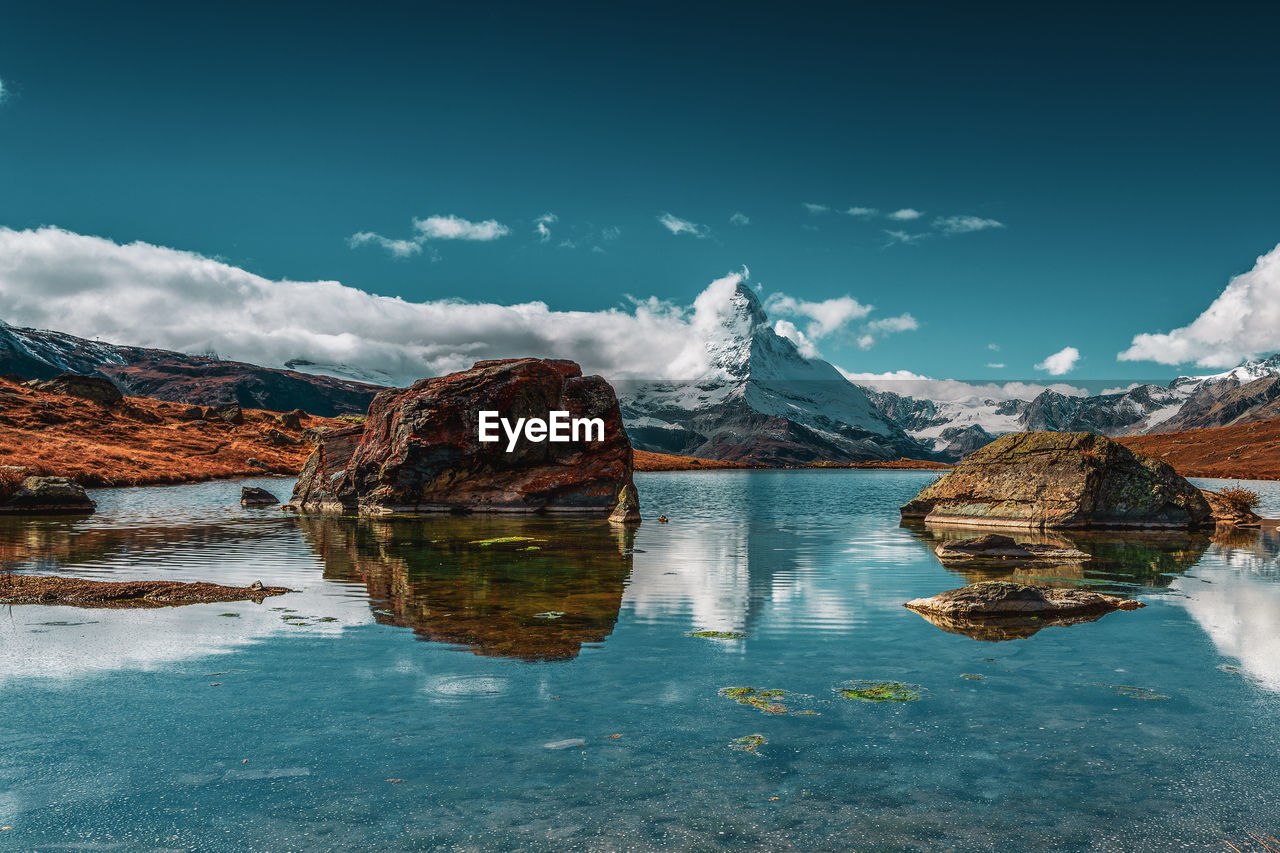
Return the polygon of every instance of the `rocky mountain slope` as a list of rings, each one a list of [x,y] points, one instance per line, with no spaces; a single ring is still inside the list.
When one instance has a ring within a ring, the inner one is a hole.
[[[641,450],[764,465],[805,464],[820,460],[845,462],[905,457],[930,458],[933,454],[874,406],[866,394],[826,361],[804,358],[791,341],[775,333],[755,293],[744,282],[731,283],[716,308],[715,322],[702,329],[709,367],[702,375],[687,381],[617,382],[624,421],[634,446]]]
[[[0,322],[0,374],[25,379],[47,379],[66,373],[107,377],[126,394],[205,406],[235,404],[244,407],[285,411],[296,409],[327,417],[342,414],[363,414],[381,386],[330,377],[162,350],[125,346],[88,340],[59,332],[18,328]]]

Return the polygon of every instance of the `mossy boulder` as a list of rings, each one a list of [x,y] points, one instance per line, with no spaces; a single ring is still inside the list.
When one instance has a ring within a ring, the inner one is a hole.
[[[0,514],[92,514],[96,509],[96,503],[88,497],[86,491],[78,484],[64,477],[44,477],[33,476],[25,478],[20,487],[0,504]]]
[[[1203,494],[1166,463],[1144,457],[1110,439],[1088,433],[1029,432],[1009,434],[975,452],[901,508],[902,518],[969,526],[1033,528],[1118,528],[1191,529],[1214,525],[1213,513]]]

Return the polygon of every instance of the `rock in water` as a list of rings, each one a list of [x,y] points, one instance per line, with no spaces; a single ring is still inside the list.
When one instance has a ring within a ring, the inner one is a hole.
[[[27,477],[18,490],[0,504],[0,513],[20,514],[92,514],[96,509],[96,503],[89,498],[83,488],[71,480],[61,477]]]
[[[303,512],[378,514],[396,512],[541,512],[592,514],[627,522],[638,521],[638,502],[632,479],[632,452],[612,387],[601,377],[583,377],[578,365],[570,361],[526,358],[477,362],[471,369],[382,392],[372,403],[365,424],[324,432],[305,466],[287,508]],[[603,440],[555,442],[519,438],[510,453],[503,429],[497,442],[479,442],[479,412],[495,411],[513,425],[518,418],[549,418],[552,411],[567,411],[570,418],[600,418],[604,423]]]
[[[901,508],[903,518],[975,526],[1038,528],[1142,528],[1193,529],[1214,524],[1211,510],[1202,493],[1164,462],[1146,458],[1107,438],[1087,433],[1011,433],[980,449]]]
[[[906,607],[915,611],[975,619],[1011,616],[1047,616],[1066,615],[1099,610],[1104,612],[1117,609],[1136,609],[1143,606],[1140,602],[1078,588],[1056,588],[999,581],[989,581],[972,584],[927,598],[916,599],[906,603]]]
[[[123,398],[122,392],[111,380],[103,377],[72,374],[62,374],[52,379],[36,383],[34,387],[41,391],[69,395],[104,404],[112,404],[120,402]]]
[[[907,602],[904,606],[916,612],[941,629],[985,641],[996,641],[1026,638],[1051,625],[1069,625],[1093,621],[1116,609],[1130,610],[1144,607],[1140,602],[1078,588],[1055,588],[997,581],[973,584],[936,595]]]
[[[996,534],[988,534],[977,538],[945,542],[935,548],[935,553],[943,562],[998,561],[1077,562],[1091,560],[1089,554],[1074,548],[1030,543],[1019,543],[1009,537]]]
[[[242,487],[240,502],[242,507],[258,507],[275,505],[280,502],[273,494],[264,489],[256,487]]]

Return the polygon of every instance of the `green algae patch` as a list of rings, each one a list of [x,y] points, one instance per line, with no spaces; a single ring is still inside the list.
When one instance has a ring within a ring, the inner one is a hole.
[[[783,701],[777,701],[787,695],[787,691],[780,689],[767,689],[761,690],[751,687],[727,687],[720,690],[720,695],[733,699],[739,704],[748,706],[772,715],[786,715],[790,710]]]
[[[744,632],[726,631],[708,631],[696,631],[687,633],[686,636],[691,637],[708,639],[731,640],[745,639],[748,635]]]
[[[980,674],[972,673],[962,673],[959,677],[969,680],[977,681],[984,680],[985,676]]]
[[[1166,695],[1160,694],[1149,688],[1133,686],[1099,683],[1099,686],[1109,687],[1116,694],[1143,701],[1157,701],[1168,700],[1170,697]]]
[[[730,748],[736,750],[753,754],[759,755],[759,747],[768,744],[767,738],[761,734],[753,734],[733,739],[730,743]]]
[[[920,700],[920,685],[889,681],[855,681],[844,687],[836,688],[835,692],[842,698],[874,703],[887,702],[911,702]]]
[[[476,540],[471,540],[469,544],[481,547],[489,547],[495,545],[520,543],[529,542],[543,542],[547,541],[533,537],[525,536],[505,536]]]

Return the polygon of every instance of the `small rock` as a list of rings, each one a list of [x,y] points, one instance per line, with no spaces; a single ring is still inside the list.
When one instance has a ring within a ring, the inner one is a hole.
[[[664,515],[660,515],[657,519],[659,523],[668,523],[668,518]]]
[[[33,387],[41,391],[69,395],[104,404],[113,404],[119,402],[124,398],[119,388],[110,380],[104,377],[73,374],[63,374],[49,380],[35,383]]]
[[[83,488],[69,479],[62,477],[27,477],[18,490],[0,504],[0,513],[27,514],[92,514],[96,509],[96,503],[89,498]]]
[[[249,583],[248,589],[256,591],[264,589],[264,585],[262,581],[256,580],[250,584]]]
[[[242,507],[269,506],[279,504],[279,500],[271,493],[264,489],[256,487],[242,487],[240,502]]]
[[[199,421],[204,419],[204,411],[201,407],[192,405],[184,408],[178,417],[184,421]]]
[[[296,409],[282,414],[277,417],[277,421],[285,428],[297,430],[302,428],[302,419],[307,417],[307,413],[300,409]]]
[[[1091,560],[1090,555],[1074,548],[1030,543],[1019,543],[1010,537],[997,534],[988,534],[981,537],[942,543],[934,551],[943,562],[980,560],[1023,561],[1060,561],[1075,562]]]
[[[225,404],[206,409],[203,417],[207,420],[215,420],[224,422],[235,425],[239,425],[244,423],[244,417],[242,408],[238,405],[234,404]]]

